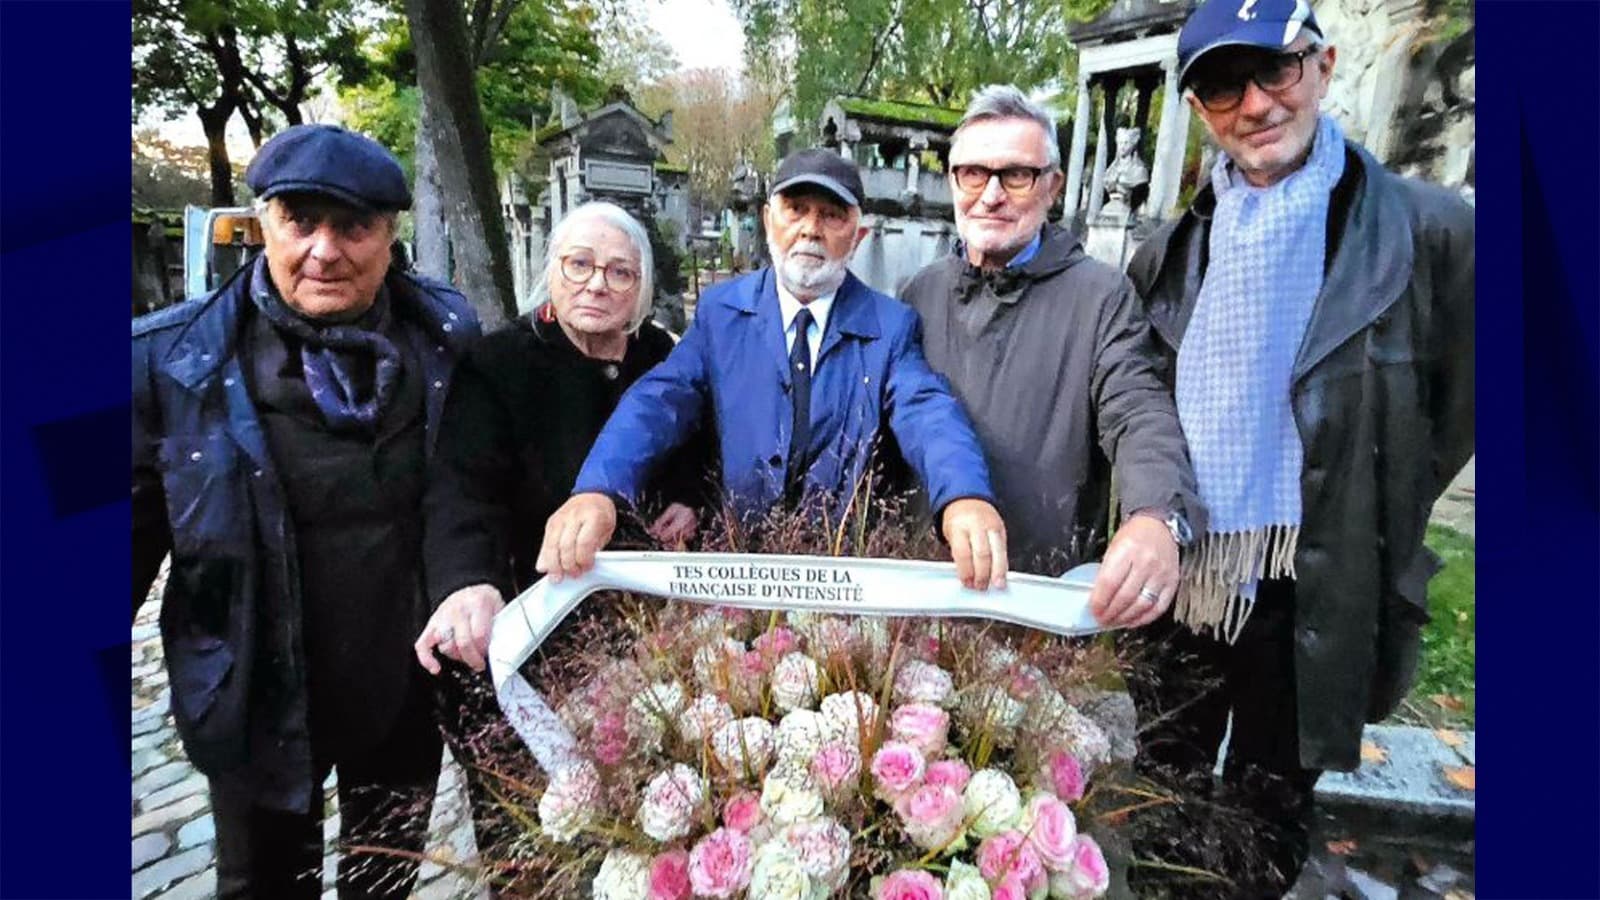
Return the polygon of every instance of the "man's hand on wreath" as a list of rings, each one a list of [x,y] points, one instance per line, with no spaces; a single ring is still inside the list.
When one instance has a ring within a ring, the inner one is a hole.
[[[1003,589],[1008,568],[1006,532],[1004,522],[993,505],[981,499],[963,498],[951,502],[945,507],[942,517],[942,534],[950,546],[958,577],[963,585],[980,591],[990,588]]]
[[[506,605],[500,591],[491,584],[474,584],[451,593],[435,611],[414,644],[414,649],[420,664],[433,675],[439,675],[442,669],[434,651],[467,665],[477,672],[485,668],[492,619]]]
[[[574,495],[553,514],[547,522],[540,551],[535,564],[536,571],[547,574],[552,583],[558,583],[565,577],[576,577],[593,568],[596,552],[607,544],[616,528],[617,514],[615,503],[605,494],[593,492]]]
[[[1167,610],[1176,594],[1180,578],[1178,546],[1166,524],[1157,516],[1135,513],[1117,530],[1103,559],[1090,596],[1091,610],[1098,622],[1107,628],[1140,627],[1157,619]]]

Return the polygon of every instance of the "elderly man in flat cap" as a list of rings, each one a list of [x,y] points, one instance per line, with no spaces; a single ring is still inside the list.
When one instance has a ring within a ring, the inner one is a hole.
[[[391,265],[397,213],[411,204],[403,172],[393,155],[369,139],[330,125],[287,128],[262,147],[245,175],[260,201],[265,251],[212,294],[133,321],[133,606],[137,612],[164,556],[172,556],[160,620],[176,725],[190,760],[208,776],[217,838],[217,891],[222,897],[315,898],[321,896],[323,781],[337,770],[341,843],[421,851],[440,758],[429,684],[408,647],[425,620],[420,560],[422,477],[453,361],[479,332],[471,307],[458,292]],[[340,897],[405,897],[416,880],[416,862],[396,856],[345,854],[338,867]]]

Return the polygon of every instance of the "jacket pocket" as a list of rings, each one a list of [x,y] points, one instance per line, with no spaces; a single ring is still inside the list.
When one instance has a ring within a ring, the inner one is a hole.
[[[197,435],[177,435],[162,439],[160,446],[160,462],[175,556],[216,556],[241,557],[246,555],[250,529],[248,492],[239,449],[226,434],[210,433]]]
[[[241,610],[242,577],[247,566],[242,561],[222,558],[174,558],[162,610],[162,632],[166,665],[169,673],[175,719],[185,737],[201,737],[231,730],[232,723],[219,721],[230,716],[212,714],[221,694],[227,692],[239,648],[250,636],[248,617]]]
[[[1420,659],[1421,630],[1430,620],[1427,597],[1428,582],[1442,566],[1440,558],[1425,546],[1420,548],[1413,560],[1386,589],[1380,613],[1374,675],[1367,721],[1376,722],[1390,715],[1414,685]]]

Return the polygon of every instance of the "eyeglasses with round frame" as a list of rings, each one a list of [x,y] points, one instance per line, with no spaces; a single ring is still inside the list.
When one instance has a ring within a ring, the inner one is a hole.
[[[1050,171],[1050,167],[1012,166],[997,169],[975,164],[959,164],[951,167],[950,172],[957,187],[969,194],[980,193],[985,190],[992,179],[998,177],[1002,188],[1012,195],[1025,194],[1033,188],[1041,174]]]
[[[1242,103],[1248,82],[1253,82],[1263,91],[1273,93],[1284,91],[1300,83],[1304,79],[1304,60],[1323,49],[1318,45],[1310,45],[1300,50],[1271,54],[1259,59],[1248,72],[1233,71],[1226,82],[1208,80],[1204,74],[1197,74],[1190,84],[1190,91],[1207,111],[1217,113],[1229,112]]]
[[[629,264],[613,262],[603,266],[597,264],[592,257],[581,254],[570,254],[560,257],[560,270],[563,277],[568,281],[575,284],[587,284],[597,270],[603,272],[603,280],[608,288],[619,293],[630,290],[639,282],[640,272]]]

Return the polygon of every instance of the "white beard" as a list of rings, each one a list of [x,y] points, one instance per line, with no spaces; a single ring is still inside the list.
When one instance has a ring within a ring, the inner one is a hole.
[[[769,237],[768,242],[769,255],[774,263],[774,269],[782,286],[797,299],[810,300],[836,291],[843,281],[846,274],[850,255],[835,259],[827,258],[826,250],[820,242],[797,241],[790,249],[789,254],[782,254]],[[826,260],[818,264],[811,256],[795,256],[796,251],[816,252]]]

